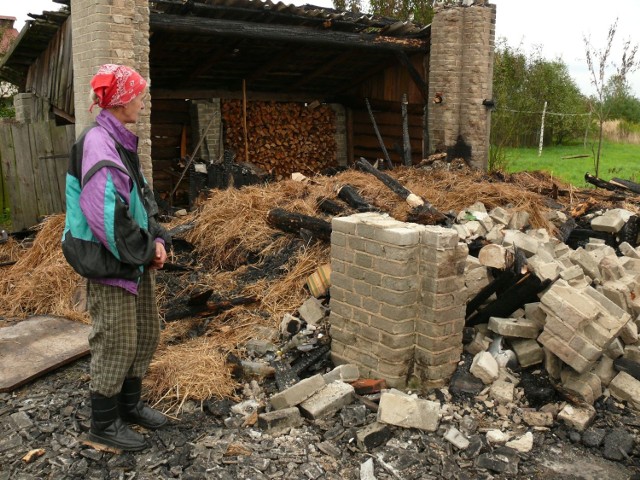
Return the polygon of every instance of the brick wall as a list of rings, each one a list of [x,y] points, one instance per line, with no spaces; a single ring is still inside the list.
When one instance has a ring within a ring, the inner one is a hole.
[[[191,112],[193,130],[192,140],[193,142],[192,149],[196,148],[203,134],[204,138],[196,155],[196,156],[202,160],[207,162],[220,163],[222,159],[223,149],[221,143],[222,120],[221,103],[220,99],[213,99],[211,100],[198,100],[192,101]]]
[[[88,111],[90,104],[90,80],[102,64],[109,63],[124,64],[134,68],[149,81],[149,9],[148,0],[74,0],[71,5],[72,39],[74,70],[74,89],[76,124],[76,136],[93,121],[100,108],[94,108],[93,114]],[[151,98],[147,96],[145,110],[141,113],[139,121],[131,129],[140,137],[139,152],[143,171],[148,181],[152,183],[150,120]]]
[[[433,100],[437,96],[443,99],[441,103],[432,102],[429,106],[428,123],[430,154],[436,151],[445,151],[456,144],[459,138],[472,148],[470,162],[473,167],[482,169],[486,168],[488,160],[491,111],[482,104],[483,100],[492,98],[493,64],[496,10],[495,5],[479,5],[468,6],[440,7],[434,17],[432,25],[429,77],[429,98]]]
[[[384,378],[388,385],[401,388],[414,380],[424,387],[443,384],[449,379],[462,352],[462,336],[466,301],[463,272],[467,253],[466,245],[458,242],[457,234],[451,229],[404,223],[376,213],[365,213],[344,217],[335,217],[332,222],[331,265],[331,313],[332,359],[336,364],[353,363],[358,365],[363,376]]]

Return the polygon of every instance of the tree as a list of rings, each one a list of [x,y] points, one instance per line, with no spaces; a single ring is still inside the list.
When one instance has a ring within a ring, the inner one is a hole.
[[[368,13],[375,15],[394,18],[401,20],[409,20],[422,25],[427,25],[431,23],[434,15],[434,5],[437,3],[452,4],[457,2],[457,0],[448,0],[437,2],[437,0],[370,0],[369,3]],[[333,5],[337,9],[355,12],[361,11],[362,7],[362,0],[333,0]]]
[[[18,91],[17,87],[11,83],[5,82],[0,82],[0,118],[7,117],[15,117],[15,112],[12,103],[12,98]]]
[[[591,108],[597,119],[599,126],[597,144],[597,149],[594,160],[595,177],[599,174],[604,122],[610,117],[613,99],[620,95],[621,90],[626,83],[627,75],[636,70],[639,66],[636,56],[638,52],[638,45],[631,45],[630,39],[623,42],[621,61],[617,64],[610,61],[611,51],[616,33],[618,20],[617,19],[609,29],[604,49],[598,50],[591,44],[590,38],[583,36],[585,47],[587,64],[591,77],[591,83],[597,92],[591,100]],[[611,78],[607,76],[607,67],[613,67],[615,72]]]
[[[582,135],[586,126],[585,119],[587,110],[585,100],[568,72],[568,68],[561,59],[549,61],[543,58],[538,48],[527,54],[518,47],[510,47],[503,38],[496,42],[494,61],[493,96],[498,108],[492,113],[491,142],[493,146],[537,146],[542,111],[546,100],[548,111],[554,113],[546,117],[545,142],[559,144]]]

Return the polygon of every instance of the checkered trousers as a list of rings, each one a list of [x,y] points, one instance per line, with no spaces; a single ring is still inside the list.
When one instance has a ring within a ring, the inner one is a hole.
[[[147,369],[158,344],[160,335],[160,322],[155,295],[155,271],[145,270],[140,282],[137,296],[121,288],[88,281],[88,308],[92,322],[92,330],[89,337],[91,356],[90,372],[91,376],[90,391],[110,397],[120,392],[125,377],[143,377]]]

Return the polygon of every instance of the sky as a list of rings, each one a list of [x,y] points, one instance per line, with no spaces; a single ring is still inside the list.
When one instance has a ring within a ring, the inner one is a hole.
[[[640,44],[640,29],[637,24],[640,20],[640,0],[613,0],[606,2],[599,0],[537,0],[533,2],[524,2],[520,0],[490,0],[497,8],[496,31],[496,40],[503,37],[512,48],[520,48],[523,53],[528,54],[539,48],[543,57],[549,60],[561,58],[568,67],[570,75],[583,93],[589,95],[594,93],[586,61],[584,37],[590,38],[591,43],[598,51],[604,48],[609,28],[618,19],[617,32],[612,45],[611,60],[619,65],[622,54],[623,41],[630,40],[632,45]],[[28,19],[27,13],[40,13],[45,10],[58,10],[62,6],[50,0],[1,0],[0,5],[0,16],[13,16],[17,18],[16,27],[19,31]],[[632,93],[636,98],[640,98],[640,68],[628,77]],[[303,4],[308,3],[320,6],[332,7],[332,0],[286,0],[285,3]],[[640,54],[636,61],[640,62]]]

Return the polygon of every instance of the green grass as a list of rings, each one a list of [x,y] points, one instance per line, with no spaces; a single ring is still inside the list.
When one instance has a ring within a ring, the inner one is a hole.
[[[585,149],[581,143],[563,146],[544,147],[539,158],[537,148],[506,148],[507,172],[511,173],[525,171],[544,171],[557,178],[580,188],[591,186],[584,181],[585,172],[595,176],[594,160],[590,144]],[[613,177],[629,180],[640,183],[640,145],[604,142],[602,147],[600,164],[599,177],[604,180],[609,180]],[[588,158],[563,159],[561,157],[588,154]]]

